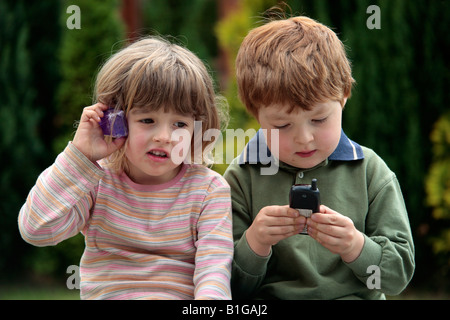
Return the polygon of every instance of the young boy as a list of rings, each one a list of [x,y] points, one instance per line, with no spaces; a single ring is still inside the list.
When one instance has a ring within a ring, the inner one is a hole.
[[[350,140],[341,129],[342,111],[351,91],[353,81],[350,65],[343,45],[334,32],[322,24],[305,17],[295,17],[280,21],[273,21],[250,32],[242,43],[236,61],[237,78],[240,96],[247,109],[258,121],[262,128],[224,173],[231,187],[235,248],[232,276],[232,292],[234,298],[285,299],[384,299],[386,295],[398,295],[409,283],[414,271],[414,247],[407,213],[399,184],[395,175],[373,151]],[[297,210],[289,208],[289,191],[292,184],[310,184],[313,179],[317,179],[321,202],[320,211],[305,219]],[[261,150],[266,150],[279,165],[274,174],[262,174],[262,169],[267,168],[267,163],[260,160]],[[299,234],[306,225],[308,235]],[[259,150],[258,155],[251,151]]]

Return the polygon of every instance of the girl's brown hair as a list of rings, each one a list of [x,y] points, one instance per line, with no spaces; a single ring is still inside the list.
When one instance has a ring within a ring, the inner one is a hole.
[[[178,113],[192,115],[196,121],[202,121],[202,134],[209,129],[221,129],[222,112],[226,106],[221,101],[215,94],[213,82],[205,65],[197,56],[187,49],[159,37],[152,37],[139,40],[118,52],[108,59],[98,73],[95,85],[95,100],[123,111],[128,115],[133,108],[143,108],[154,111],[161,110],[171,110]],[[113,168],[119,171],[126,170],[125,146],[108,158]],[[212,142],[202,141],[202,151]],[[194,150],[193,139],[191,150]]]

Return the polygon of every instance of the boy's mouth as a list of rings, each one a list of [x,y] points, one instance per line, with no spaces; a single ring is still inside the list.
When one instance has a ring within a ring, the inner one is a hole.
[[[303,158],[307,158],[313,156],[317,150],[311,150],[313,151],[297,152],[296,153],[297,155]]]

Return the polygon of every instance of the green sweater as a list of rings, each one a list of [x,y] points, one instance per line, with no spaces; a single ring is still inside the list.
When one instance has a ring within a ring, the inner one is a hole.
[[[337,149],[328,159],[315,167],[305,170],[293,167],[281,162],[275,175],[261,175],[261,167],[269,167],[268,160],[273,161],[260,130],[246,147],[243,152],[228,168],[224,175],[231,187],[235,249],[232,273],[232,293],[234,299],[343,299],[348,298],[359,299],[385,299],[385,294],[392,295],[399,294],[407,285],[411,279],[415,268],[413,242],[407,213],[399,184],[395,175],[387,166],[384,161],[371,150],[360,146],[346,137],[343,131]],[[320,192],[321,203],[352,219],[356,228],[366,235],[363,249],[359,257],[351,263],[344,263],[338,255],[332,253],[307,235],[296,235],[281,241],[272,247],[269,257],[258,256],[250,248],[245,237],[245,232],[261,209],[270,205],[288,205],[289,191],[292,184],[309,184],[313,178],[317,179]]]

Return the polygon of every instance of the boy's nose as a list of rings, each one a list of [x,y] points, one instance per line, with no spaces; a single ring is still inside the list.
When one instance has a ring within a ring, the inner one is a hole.
[[[313,140],[313,135],[311,131],[310,131],[305,128],[300,128],[296,133],[294,139],[295,142],[299,144],[307,144]]]

